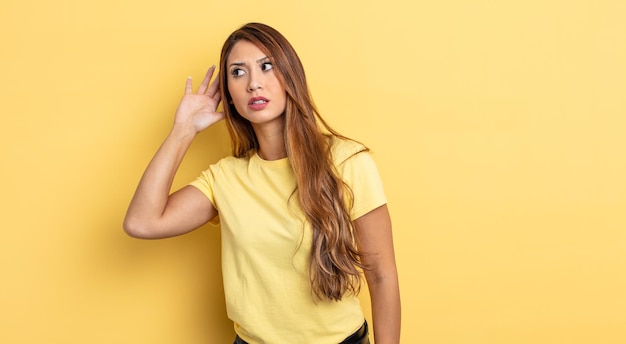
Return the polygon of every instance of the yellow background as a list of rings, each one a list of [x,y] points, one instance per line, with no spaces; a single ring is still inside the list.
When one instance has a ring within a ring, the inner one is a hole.
[[[460,1],[293,1],[1,0],[0,5],[0,148],[2,189],[0,256],[0,343],[231,343],[233,325],[226,319],[219,266],[219,232],[210,225],[183,237],[159,241],[140,241],[124,236],[120,222],[143,169],[167,133],[187,75],[199,80],[208,66],[218,63],[220,44],[233,29],[248,21],[266,22],[283,32],[299,52],[307,70],[313,95],[323,115],[341,132],[369,144],[383,177],[393,218],[403,305],[402,343],[626,343],[626,18],[625,1]],[[227,133],[222,123],[204,132],[191,148],[177,178],[176,187],[183,185],[216,159],[229,153]]]

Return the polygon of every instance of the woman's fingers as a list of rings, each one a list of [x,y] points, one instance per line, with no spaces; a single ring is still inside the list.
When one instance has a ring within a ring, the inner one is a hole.
[[[220,81],[219,77],[213,81],[207,90],[206,93],[209,97],[214,98],[217,94],[219,97],[219,89]]]
[[[203,79],[198,89],[197,94],[202,95],[206,95],[214,99],[219,92],[219,79],[217,78],[209,85],[211,79],[213,75],[216,68],[215,66],[211,66],[208,70]],[[185,88],[185,95],[193,94],[192,78],[193,77],[189,76],[186,81]]]
[[[202,81],[198,90],[198,94],[206,94],[207,90],[209,87],[209,83],[211,79],[215,69],[215,66],[211,66],[208,70],[203,80]]]
[[[192,94],[192,77],[190,76],[186,79],[185,90],[185,95],[190,94]]]

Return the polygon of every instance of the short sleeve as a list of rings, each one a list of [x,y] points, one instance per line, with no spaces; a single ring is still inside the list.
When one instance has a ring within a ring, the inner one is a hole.
[[[215,180],[215,175],[213,169],[217,166],[213,165],[210,168],[203,172],[194,180],[187,185],[189,185],[194,187],[201,191],[209,200],[215,208],[219,213],[219,210],[216,204],[213,187]],[[215,224],[219,224],[219,214],[209,222]]]
[[[354,220],[387,203],[381,179],[373,159],[368,151],[362,151],[350,157],[337,167],[345,183],[351,188],[353,196],[353,206],[350,212],[351,219]]]

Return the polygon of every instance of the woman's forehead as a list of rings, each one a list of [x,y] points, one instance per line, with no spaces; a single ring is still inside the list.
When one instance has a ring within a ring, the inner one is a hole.
[[[227,60],[227,64],[229,65],[233,63],[247,63],[256,62],[265,58],[268,57],[267,53],[258,46],[250,41],[244,40],[240,40],[234,44],[228,55]]]

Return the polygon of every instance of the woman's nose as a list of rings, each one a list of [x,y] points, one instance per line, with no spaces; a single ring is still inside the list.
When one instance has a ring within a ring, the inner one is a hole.
[[[258,89],[261,89],[261,86],[257,83],[250,83],[248,87],[248,91],[251,92],[252,92]]]
[[[252,92],[258,89],[261,89],[261,82],[260,82],[258,73],[252,72],[250,75],[248,87],[248,91],[251,92]]]

